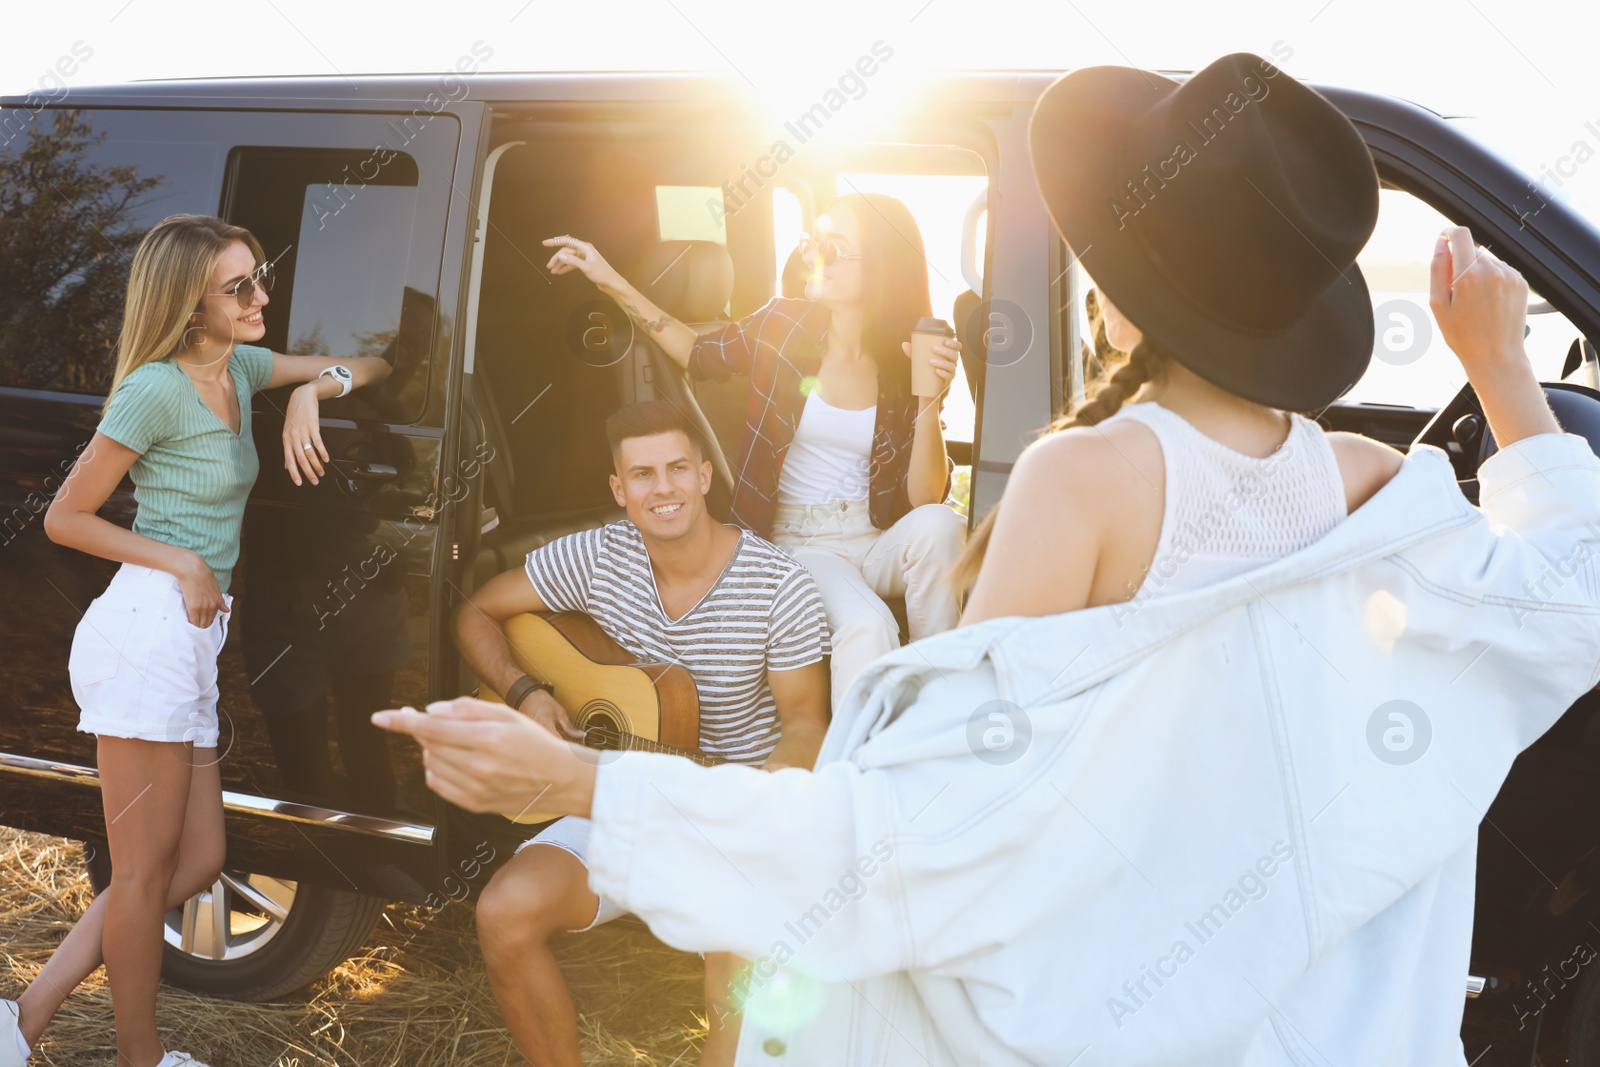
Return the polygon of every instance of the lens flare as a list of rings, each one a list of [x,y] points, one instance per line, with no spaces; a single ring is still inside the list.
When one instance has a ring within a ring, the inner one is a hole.
[[[768,957],[751,964],[753,973],[748,990],[742,998],[735,998],[741,1012],[750,1023],[781,1032],[791,1032],[814,1020],[820,1013],[824,1000],[824,988],[820,982],[776,964]]]

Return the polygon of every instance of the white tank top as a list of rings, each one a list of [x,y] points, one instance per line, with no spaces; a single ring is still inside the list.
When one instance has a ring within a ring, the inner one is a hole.
[[[876,420],[877,406],[856,410],[837,408],[825,402],[814,389],[808,395],[794,437],[782,463],[778,487],[778,503],[782,505],[806,505],[866,500],[869,496],[869,459]]]
[[[1319,425],[1304,416],[1291,412],[1292,426],[1284,443],[1270,456],[1259,458],[1240,453],[1208,437],[1176,413],[1152,401],[1128,404],[1104,421],[1132,418],[1150,427],[1161,445],[1165,474],[1165,502],[1159,543],[1149,569],[1137,591],[1142,596],[1167,594],[1202,587],[1259,567],[1315,543],[1347,516],[1344,486],[1333,451]]]

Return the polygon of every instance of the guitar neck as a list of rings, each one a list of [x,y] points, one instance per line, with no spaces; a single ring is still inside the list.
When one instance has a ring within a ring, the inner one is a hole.
[[[585,744],[589,747],[605,750],[642,751],[662,753],[685,757],[703,766],[714,766],[729,762],[726,758],[663,743],[645,738],[629,732],[595,726],[586,731]]]

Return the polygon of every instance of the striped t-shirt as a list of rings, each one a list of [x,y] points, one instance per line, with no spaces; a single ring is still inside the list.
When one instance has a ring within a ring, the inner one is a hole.
[[[680,663],[694,679],[699,696],[701,750],[736,762],[761,763],[779,741],[780,723],[767,679],[768,670],[787,671],[815,663],[831,653],[830,637],[821,596],[810,574],[789,554],[746,529],[722,574],[701,600],[675,621],[669,621],[662,607],[643,537],[630,520],[561,537],[528,553],[525,570],[539,599],[552,611],[574,610],[589,614],[618,645],[641,660]]]
[[[259,471],[251,424],[251,397],[267,385],[273,371],[273,355],[267,348],[236,343],[229,358],[228,370],[240,410],[240,428],[236,434],[204,403],[188,374],[169,357],[143,365],[129,373],[111,396],[97,431],[140,454],[130,471],[137,508],[132,532],[198,553],[212,570],[221,590],[226,592],[239,554],[240,534],[247,499]]]

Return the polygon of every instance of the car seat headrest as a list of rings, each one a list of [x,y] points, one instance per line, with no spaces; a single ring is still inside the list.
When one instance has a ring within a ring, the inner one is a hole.
[[[661,242],[646,253],[639,263],[633,280],[641,292],[665,311],[686,324],[724,320],[734,284],[733,262],[725,247],[715,242],[699,240],[674,240]]]

